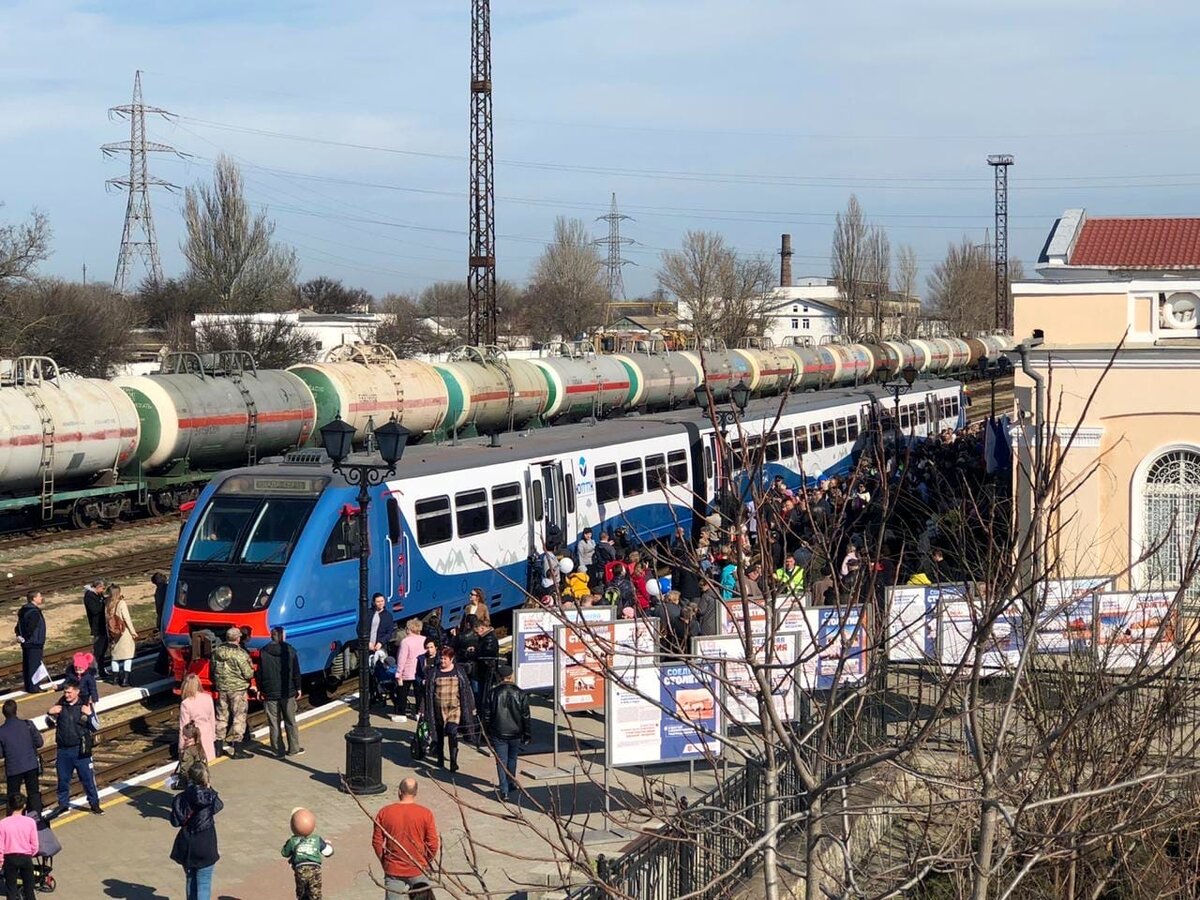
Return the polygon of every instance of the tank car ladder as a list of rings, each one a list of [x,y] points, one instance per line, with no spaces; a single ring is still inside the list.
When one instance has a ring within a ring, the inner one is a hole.
[[[258,413],[257,406],[252,393],[244,380],[247,362],[251,367],[251,371],[256,374],[253,358],[247,353],[239,351],[228,351],[222,355],[223,367],[239,390],[247,409],[247,428],[245,442],[247,465],[252,466],[257,463],[257,435]]]
[[[38,389],[48,377],[43,368],[43,359],[36,357],[21,357],[16,360],[12,374],[13,383],[19,385],[39,415],[42,433],[39,471],[41,478],[40,504],[42,521],[48,521],[53,518],[54,502],[54,445],[55,431],[53,418],[45,404]],[[49,377],[56,377],[57,370],[52,361],[45,359],[52,369]]]

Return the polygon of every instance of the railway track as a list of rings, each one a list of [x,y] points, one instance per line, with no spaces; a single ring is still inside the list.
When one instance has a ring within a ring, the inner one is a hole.
[[[170,520],[170,516],[159,516],[126,521],[121,521],[108,525],[102,525],[92,529],[79,530],[66,526],[14,532],[0,533],[0,551],[12,549],[23,549],[33,546],[40,548],[101,535],[116,534],[127,531],[134,531],[165,523]]]
[[[6,578],[0,588],[0,603],[22,599],[29,590],[37,590],[46,593],[79,589],[90,580],[100,577],[110,580],[133,575],[148,575],[154,571],[168,569],[174,553],[174,546],[145,550],[110,558],[101,558],[79,563],[74,563],[38,572],[18,573]]]
[[[992,385],[988,379],[979,379],[964,386],[964,394],[972,400],[966,411],[966,419],[972,423],[987,419],[991,413],[992,393]],[[1014,404],[1014,380],[1012,375],[995,380],[995,407],[997,415],[1010,414]]]
[[[92,652],[92,643],[44,654],[43,659],[44,664],[52,676],[57,677],[77,652]],[[22,663],[18,661],[0,666],[0,693],[18,690],[22,687]],[[158,632],[154,631],[136,644],[134,660],[158,653],[159,645]]]

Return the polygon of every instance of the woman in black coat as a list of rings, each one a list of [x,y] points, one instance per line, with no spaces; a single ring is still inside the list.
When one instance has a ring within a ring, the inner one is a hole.
[[[185,791],[173,800],[170,820],[173,826],[179,828],[171,852],[171,859],[185,869],[185,900],[210,900],[213,874],[219,856],[214,817],[223,809],[223,802],[209,784],[208,769],[203,762],[192,764],[187,773],[189,784]]]

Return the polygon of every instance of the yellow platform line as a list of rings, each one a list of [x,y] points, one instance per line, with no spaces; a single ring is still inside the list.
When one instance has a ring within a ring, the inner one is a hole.
[[[125,790],[121,791],[106,804],[101,803],[102,809],[108,810],[129,802],[137,796],[164,787],[168,779],[164,778],[152,783],[135,785]],[[302,731],[356,710],[347,704],[341,704],[341,708],[328,714],[298,723],[298,730]],[[52,820],[54,827],[70,823],[93,816],[89,811],[76,810],[72,812],[64,814]],[[220,754],[217,759],[210,762],[209,767],[229,761],[230,757]]]

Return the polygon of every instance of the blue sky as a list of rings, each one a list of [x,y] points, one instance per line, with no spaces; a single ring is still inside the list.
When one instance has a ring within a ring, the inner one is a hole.
[[[999,5],[962,0],[813,4],[789,2],[492,0],[499,277],[524,282],[559,213],[591,220],[605,212],[613,190],[629,221],[626,282],[630,295],[653,289],[658,257],[690,228],[721,231],[741,252],[774,254],[782,231],[793,233],[796,274],[826,274],[832,218],[853,191],[896,246],[914,245],[923,274],[962,233],[981,241],[992,220],[991,152],[1013,152],[1010,250],[1030,267],[1056,214],[1079,205],[1096,214],[1200,214],[1200,165],[1193,160],[1200,129],[1192,112],[1200,78],[1194,43],[1200,12],[1195,3],[1017,0]],[[304,277],[325,274],[374,291],[416,291],[435,280],[466,276],[469,0],[333,3],[321,2],[0,0],[1,219],[12,221],[36,206],[51,216],[55,252],[43,271],[68,277],[112,278],[125,198],[104,188],[123,164],[102,158],[98,145],[127,138],[127,127],[106,117],[107,107],[128,102],[135,68],[143,70],[146,101],[178,114],[174,121],[152,121],[149,136],[191,154],[189,159],[155,158],[153,173],[182,186],[206,177],[211,160],[222,150],[243,163],[251,200],[267,205],[282,238],[297,248]],[[165,270],[180,273],[180,195],[157,191],[153,200]]]

